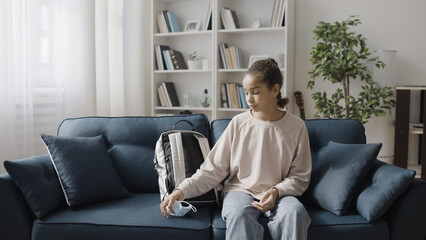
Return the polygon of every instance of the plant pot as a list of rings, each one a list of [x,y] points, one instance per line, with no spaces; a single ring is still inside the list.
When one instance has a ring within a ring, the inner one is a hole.
[[[198,61],[188,60],[188,69],[191,70],[201,69],[202,63],[201,65],[201,61],[197,60]]]

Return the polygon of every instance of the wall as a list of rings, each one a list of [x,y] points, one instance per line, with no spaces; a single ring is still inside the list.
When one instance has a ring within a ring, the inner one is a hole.
[[[314,44],[312,32],[318,21],[332,22],[344,20],[351,15],[358,15],[363,23],[354,29],[358,33],[362,33],[367,39],[367,45],[371,51],[378,50],[397,50],[397,85],[426,85],[426,39],[426,16],[424,12],[426,8],[426,0],[410,0],[404,1],[392,0],[296,0],[295,55],[295,90],[299,90],[303,93],[305,101],[305,110],[307,118],[311,118],[316,111],[310,95],[315,91],[323,91],[331,86],[326,82],[317,79],[314,91],[306,88],[309,77],[308,73],[313,68],[310,62],[310,52]],[[410,162],[416,161],[417,141],[416,137],[410,137],[410,154]],[[366,125],[367,133],[367,138],[369,142],[378,140],[372,134],[372,125],[380,125],[380,119]],[[412,112],[419,107],[417,99],[419,95],[414,95],[412,102]],[[417,119],[418,115],[413,114],[412,119]],[[393,126],[389,126],[388,131],[393,131]],[[356,84],[352,84],[355,91]]]

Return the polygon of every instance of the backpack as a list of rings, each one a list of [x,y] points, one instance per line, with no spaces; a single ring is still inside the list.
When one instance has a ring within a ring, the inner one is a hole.
[[[175,122],[171,130],[163,132],[160,136],[156,144],[154,162],[154,168],[159,176],[158,181],[160,193],[161,201],[176,188],[183,181],[187,178],[193,175],[204,161],[210,150],[208,139],[202,134],[194,130],[194,126],[190,121],[184,120],[180,120]],[[218,203],[218,188],[215,188],[204,194],[198,197],[185,200],[193,204],[203,204]],[[192,130],[175,130],[176,125],[180,122],[186,122],[191,125]]]

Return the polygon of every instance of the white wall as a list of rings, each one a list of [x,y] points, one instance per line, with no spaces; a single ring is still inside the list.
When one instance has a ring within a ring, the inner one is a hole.
[[[426,13],[426,0],[409,0],[405,1],[393,0],[296,0],[295,41],[295,90],[299,90],[303,93],[305,101],[305,110],[307,118],[311,118],[316,111],[310,95],[315,91],[323,91],[330,86],[321,80],[317,80],[315,90],[308,90],[306,86],[309,79],[308,73],[313,68],[309,60],[311,50],[314,44],[312,32],[319,21],[331,22],[344,20],[351,15],[358,15],[363,23],[354,29],[358,33],[362,33],[367,39],[367,45],[371,51],[378,50],[397,50],[397,85],[426,85]],[[412,148],[411,146],[417,146],[416,138],[410,137],[410,144],[410,161],[416,161],[417,155],[417,148]],[[367,142],[374,138],[368,131],[371,127],[367,124]],[[418,109],[420,104],[412,102],[412,110]]]

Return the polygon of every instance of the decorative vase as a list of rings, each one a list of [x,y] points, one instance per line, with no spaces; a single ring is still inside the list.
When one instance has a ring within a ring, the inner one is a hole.
[[[197,60],[193,61],[195,60],[188,60],[188,69],[191,70],[201,69],[201,61]]]
[[[208,90],[206,89],[205,88],[204,93],[201,97],[200,102],[203,107],[209,107],[211,103],[211,99],[209,95],[208,94]]]

